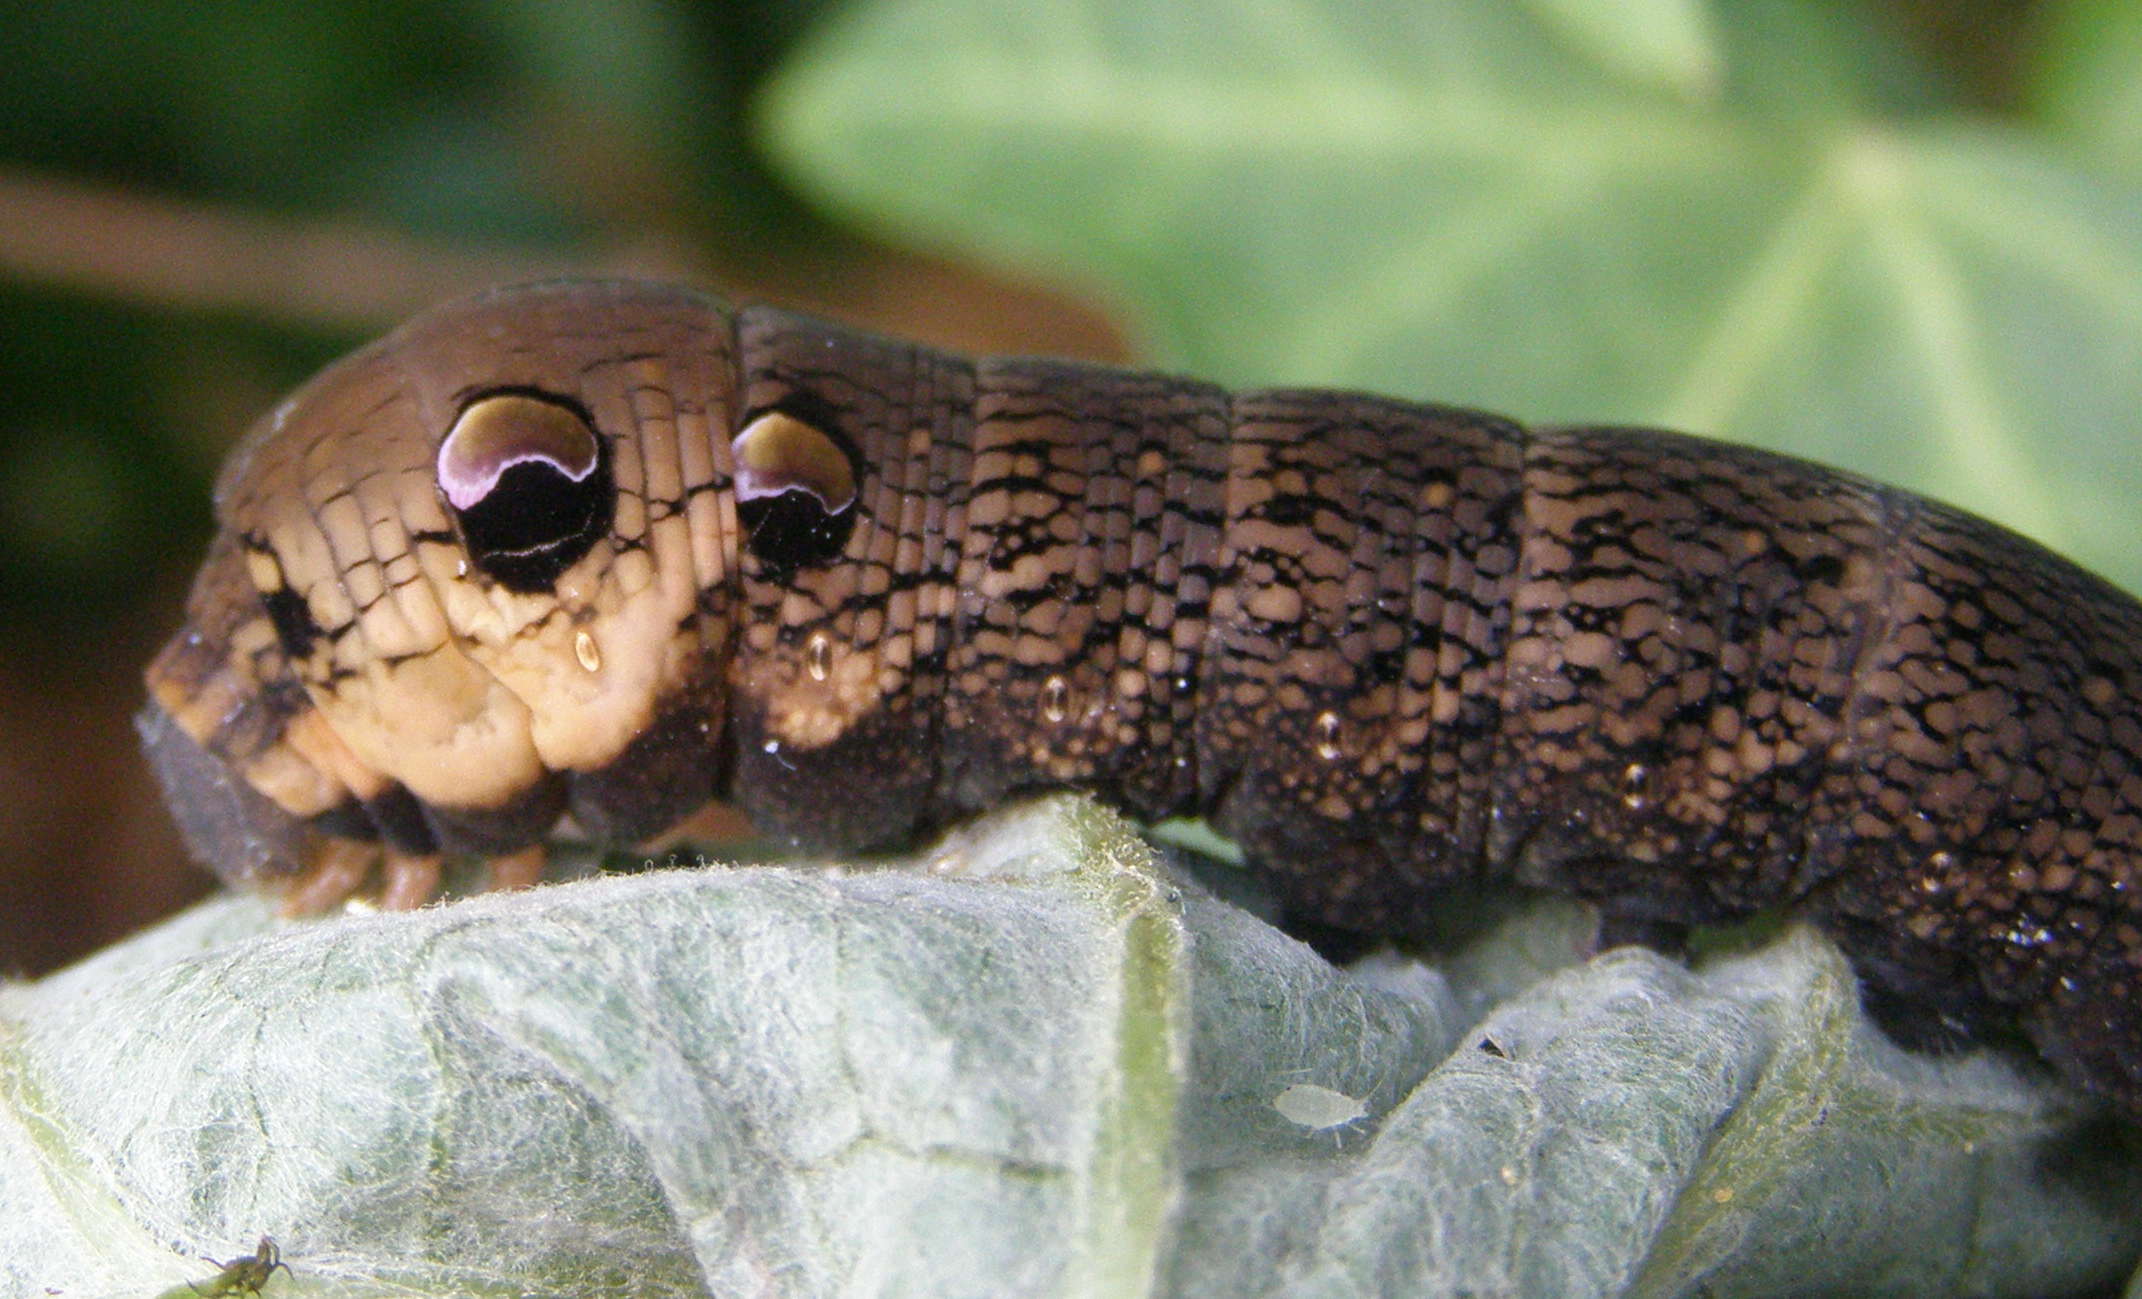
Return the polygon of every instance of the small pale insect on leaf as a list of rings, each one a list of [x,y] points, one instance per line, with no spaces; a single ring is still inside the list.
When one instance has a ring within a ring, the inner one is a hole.
[[[1273,1108],[1289,1121],[1306,1129],[1321,1132],[1347,1127],[1368,1117],[1368,1112],[1361,1100],[1334,1089],[1311,1083],[1296,1083],[1282,1090],[1272,1101]]]

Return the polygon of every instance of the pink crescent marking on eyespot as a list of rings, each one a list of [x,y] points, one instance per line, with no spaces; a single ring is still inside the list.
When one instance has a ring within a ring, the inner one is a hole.
[[[735,475],[735,495],[737,500],[743,501],[775,496],[792,491],[805,492],[817,498],[817,493],[792,477],[784,479],[782,475],[740,466]]]
[[[741,502],[793,493],[808,495],[830,514],[838,514],[847,509],[852,500],[836,508],[819,489],[796,477],[774,472],[739,467],[734,478],[735,498]]]
[[[594,456],[580,472],[574,472],[546,453],[535,450],[517,451],[502,458],[483,472],[467,478],[450,465],[453,447],[450,438],[441,444],[436,463],[436,476],[450,504],[457,510],[466,510],[485,499],[496,487],[503,474],[514,465],[531,462],[544,462],[574,482],[585,481],[597,466]]]
[[[830,514],[840,514],[855,502],[852,490],[842,504],[835,506],[822,491],[788,466],[775,469],[759,469],[748,464],[744,448],[747,442],[767,435],[761,430],[769,416],[760,416],[731,440],[732,458],[736,465],[733,481],[734,498],[740,502],[778,496],[793,492],[808,495]],[[823,434],[811,429],[812,434],[822,438]]]

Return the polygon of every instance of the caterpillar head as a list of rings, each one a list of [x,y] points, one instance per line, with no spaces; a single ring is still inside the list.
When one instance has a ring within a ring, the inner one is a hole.
[[[219,534],[188,602],[188,621],[149,668],[144,741],[195,852],[231,880],[286,876],[313,869],[323,839],[378,838],[399,853],[507,853],[540,839],[567,811],[591,833],[618,840],[652,832],[708,798],[720,782],[721,723],[738,535],[730,446],[737,386],[734,331],[723,307],[681,289],[578,281],[503,290],[435,310],[328,368],[266,417],[233,455],[216,485]]]

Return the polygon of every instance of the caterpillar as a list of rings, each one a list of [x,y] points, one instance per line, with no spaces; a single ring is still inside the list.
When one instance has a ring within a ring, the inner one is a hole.
[[[436,892],[442,853],[486,858],[496,883],[528,881],[563,819],[602,842],[635,842],[718,798],[740,805],[760,830],[811,850],[887,846],[1031,788],[1081,787],[1143,819],[1201,815],[1235,841],[1302,922],[1364,932],[1403,931],[1455,888],[1509,881],[1595,901],[1604,931],[1668,946],[1683,929],[1786,907],[1821,924],[1854,959],[1871,1010],[1907,1039],[2019,1027],[2072,1083],[2142,1116],[2142,669],[2142,606],[2103,580],[1986,521],[1894,488],[1790,458],[1660,431],[1529,427],[1481,412],[1324,390],[1247,390],[1052,360],[962,357],[666,286],[566,281],[496,291],[434,310],[324,370],[266,417],[230,457],[215,487],[219,526],[177,634],[148,667],[144,743],[193,852],[224,876],[317,910],[378,880],[387,906],[415,906]]]

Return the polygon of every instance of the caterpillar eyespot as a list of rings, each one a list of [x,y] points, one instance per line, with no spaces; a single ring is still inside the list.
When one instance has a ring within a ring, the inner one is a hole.
[[[961,357],[656,285],[568,282],[501,291],[438,309],[322,372],[235,453],[217,491],[220,524],[179,633],[150,667],[145,742],[197,854],[225,875],[321,906],[383,868],[397,905],[426,897],[443,853],[478,853],[525,881],[561,816],[593,835],[629,842],[726,798],[767,832],[823,850],[890,844],[1033,787],[1080,786],[1145,819],[1202,815],[1237,842],[1303,924],[1372,932],[1410,926],[1450,887],[1514,880],[1595,900],[1604,932],[1669,947],[1685,927],[1787,906],[1820,922],[1856,960],[1871,1008],[1900,1035],[1932,1042],[2017,1022],[2068,1079],[2142,1116],[2142,604],[1998,526],[1908,493],[1796,460],[1669,433],[1609,428],[1538,430],[1482,413],[1352,393],[1253,391],[1052,361]]]
[[[855,475],[844,451],[826,433],[785,412],[772,411],[752,419],[730,444],[736,466],[735,493],[740,502],[771,498],[790,492],[809,495],[826,516],[847,512],[855,500]]]
[[[734,492],[747,550],[775,573],[837,556],[855,520],[856,474],[847,449],[824,427],[784,410],[771,410],[748,418],[730,446],[735,469]]]
[[[607,526],[612,505],[610,486],[602,472],[601,444],[584,415],[554,398],[511,391],[485,394],[465,407],[441,440],[434,464],[438,487],[458,523],[471,562],[480,571],[517,593],[546,591],[558,575],[589,550]]]

